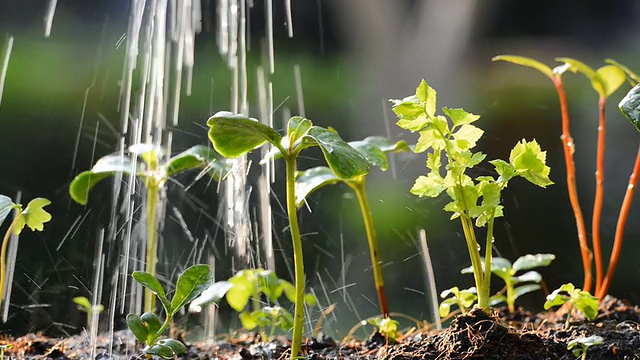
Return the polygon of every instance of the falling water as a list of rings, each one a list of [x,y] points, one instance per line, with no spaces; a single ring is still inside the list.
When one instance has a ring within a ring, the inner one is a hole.
[[[434,271],[429,251],[427,244],[426,231],[422,228],[419,232],[420,252],[423,261],[425,277],[427,299],[431,302],[430,307],[432,314],[432,320],[438,330],[442,328],[441,320],[438,309],[438,294],[436,288]]]
[[[6,43],[5,47],[3,51],[3,57],[0,69],[0,106],[2,102],[2,97],[4,86],[7,70],[13,46],[14,39],[13,36],[9,36]]]
[[[10,238],[6,264],[6,274],[5,289],[0,289],[0,295],[4,294],[2,300],[3,308],[0,308],[3,324],[7,321],[13,282],[19,241],[19,237],[13,233]],[[20,191],[16,194],[15,203],[20,204],[22,195]]]
[[[50,0],[47,8],[46,13],[44,20],[44,24],[45,28],[44,35],[47,39],[51,34],[51,31],[54,17],[57,4],[57,0]]]

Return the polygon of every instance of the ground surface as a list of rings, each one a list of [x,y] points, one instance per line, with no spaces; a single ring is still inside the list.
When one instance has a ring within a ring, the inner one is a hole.
[[[339,359],[436,359],[440,360],[451,359],[576,359],[575,355],[567,350],[567,343],[572,339],[594,335],[604,337],[604,344],[589,347],[586,359],[640,359],[640,308],[608,297],[601,305],[598,317],[594,322],[586,323],[575,312],[570,328],[563,329],[567,314],[561,310],[556,312],[546,312],[536,315],[520,310],[514,315],[498,311],[490,316],[477,309],[463,316],[457,316],[448,328],[441,331],[429,330],[415,331],[404,336],[399,344],[387,345],[377,336],[361,341],[351,341],[340,344],[330,339],[310,339],[303,347],[304,354],[308,360]],[[139,358],[139,349],[126,331],[114,333],[115,341],[110,345],[109,336],[99,336],[93,355],[87,336],[78,336],[66,339],[52,339],[32,334],[16,339],[0,340],[0,344],[9,342],[14,346],[4,357],[12,359],[130,359]],[[206,341],[190,344],[188,352],[181,359],[226,359],[242,360],[287,358],[288,344],[284,342],[260,343],[250,336],[228,341]]]

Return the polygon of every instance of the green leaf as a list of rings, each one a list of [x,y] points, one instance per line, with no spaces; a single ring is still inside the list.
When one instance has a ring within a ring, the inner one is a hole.
[[[146,163],[148,167],[157,168],[161,158],[164,156],[164,152],[163,148],[155,144],[141,143],[131,145],[128,149],[129,152],[139,157]]]
[[[242,324],[243,328],[244,328],[249,331],[253,330],[254,329],[259,326],[259,322],[257,318],[261,315],[256,312],[258,311],[250,312],[244,311],[239,313],[239,318]]]
[[[575,305],[584,315],[588,320],[593,321],[597,317],[598,311],[598,299],[590,294],[589,292],[585,291],[580,291],[577,297],[574,301],[575,301]]]
[[[512,149],[509,160],[515,169],[517,174],[518,175],[523,177],[532,183],[541,187],[545,187],[554,183],[549,178],[550,169],[546,164],[546,151],[542,151],[538,143],[534,140],[527,142],[524,138]]]
[[[612,59],[605,59],[605,62],[612,65],[616,66],[625,73],[630,80],[631,85],[634,86],[640,83],[640,77],[636,73],[632,71],[627,67],[616,61]]]
[[[148,328],[144,324],[138,315],[134,314],[128,314],[126,317],[126,322],[129,329],[134,335],[139,342],[145,343],[148,335]]]
[[[353,148],[357,150],[372,166],[376,166],[383,170],[383,171],[387,170],[388,166],[387,158],[385,152],[379,145],[381,141],[380,139],[386,140],[385,138],[377,137],[368,137],[363,140],[350,142],[348,144]],[[393,144],[387,147],[389,148],[393,148]]]
[[[441,317],[445,317],[449,314],[451,310],[451,306],[457,304],[456,299],[452,298],[449,298],[442,301],[439,306],[439,314]]]
[[[403,120],[415,120],[419,117],[423,117],[426,120],[425,110],[417,96],[410,96],[400,100],[395,100],[391,99],[390,102],[392,102],[392,109],[399,118]]]
[[[315,306],[317,302],[317,298],[312,293],[308,293],[304,295],[304,300],[305,304],[312,306]]]
[[[80,297],[75,297],[72,299],[75,304],[79,305],[79,309],[86,312],[90,312],[92,307],[89,301],[86,297],[82,296]]]
[[[164,359],[173,359],[175,355],[176,355],[171,347],[158,343],[144,349],[143,350],[146,354],[151,355],[155,355],[160,357]]]
[[[596,71],[598,77],[604,86],[605,90],[605,96],[608,97],[618,90],[622,84],[624,84],[626,77],[625,72],[616,66],[612,65],[608,65],[600,68]]]
[[[513,280],[514,283],[531,282],[540,283],[542,279],[542,276],[536,271],[529,271],[521,275],[514,277]]]
[[[531,292],[536,291],[540,289],[540,285],[536,284],[527,284],[515,288],[514,291],[514,299],[516,299],[525,294]]]
[[[305,118],[299,116],[295,116],[289,119],[287,130],[287,135],[289,143],[289,147],[293,149],[295,143],[305,135],[312,125],[311,121]]]
[[[607,81],[603,78],[601,74],[594,70],[590,67],[582,62],[575,59],[569,58],[557,58],[556,61],[563,62],[570,65],[569,70],[573,72],[578,72],[582,74],[588,78],[591,82],[591,84],[594,89],[599,95],[600,97],[604,98],[608,96]],[[617,69],[615,71],[623,72],[613,66],[610,67]],[[624,74],[622,74],[622,82],[624,82]],[[616,80],[612,80],[612,85],[615,84]],[[609,72],[609,70],[605,70],[605,74]],[[618,87],[621,85],[620,83]]]
[[[500,55],[493,58],[492,57],[492,61],[506,61],[515,64],[525,66],[536,69],[545,75],[552,80],[554,79],[554,74],[550,67],[536,60],[527,57],[511,55]]]
[[[440,195],[447,187],[443,184],[443,179],[436,174],[431,172],[424,176],[420,176],[416,179],[415,183],[411,189],[410,192],[415,195],[421,197],[436,197]]]
[[[328,167],[320,166],[296,173],[295,187],[296,203],[299,208],[304,204],[304,200],[313,192],[325,186],[337,183],[341,181]]]
[[[427,84],[424,78],[420,83],[416,90],[416,98],[420,101],[421,105],[424,104],[425,113],[430,117],[435,116],[436,106],[436,101],[437,95],[435,90]]]
[[[194,265],[188,268],[178,277],[175,293],[171,301],[170,314],[175,314],[181,307],[190,302],[201,294],[201,293],[212,285],[214,281],[208,265],[200,264],[198,265]]]
[[[282,136],[277,132],[268,126],[260,123],[255,119],[241,115],[223,111],[215,114],[207,120],[207,124],[210,128],[208,135],[216,151],[226,157],[237,157],[246,153],[260,146],[266,142],[270,142],[282,152],[287,153],[281,144]]]
[[[276,274],[272,271],[268,270],[262,270],[257,273],[259,290],[271,301],[274,302],[278,300],[283,292],[283,288],[281,284],[283,280],[279,279]]]
[[[291,283],[287,281],[283,281],[282,284],[285,296],[289,301],[294,302],[295,302],[296,294],[295,286]]]
[[[327,163],[336,176],[341,179],[352,179],[359,176],[364,175],[368,172],[370,164],[359,152],[348,145],[345,141],[341,139],[339,135],[327,129],[316,126],[312,126],[304,137],[304,140],[320,147]]]
[[[460,127],[453,135],[456,142],[457,147],[461,150],[467,150],[472,148],[476,146],[477,141],[482,137],[484,131],[479,128],[469,124],[465,124]]]
[[[201,295],[194,299],[189,306],[189,310],[192,312],[201,312],[201,307],[213,303],[218,303],[227,293],[234,285],[227,281],[220,281],[214,283],[208,288],[201,293]]]
[[[442,110],[452,121],[454,128],[460,126],[466,125],[476,121],[480,118],[480,115],[477,115],[467,112],[461,108],[450,108],[444,107]]]
[[[196,145],[172,157],[166,165],[167,176],[172,176],[185,171],[193,169],[205,169],[215,181],[221,181],[231,168],[224,160],[219,158],[218,154],[212,149],[206,146],[200,145]]]
[[[504,279],[506,278],[510,278],[511,276],[512,265],[510,261],[504,258],[500,257],[493,257],[491,263],[491,272]],[[482,258],[483,269],[485,260]]]
[[[238,312],[242,312],[246,306],[250,298],[255,292],[256,283],[252,275],[250,280],[247,275],[248,270],[241,270],[228,281],[233,285],[228,291],[226,295],[226,300],[232,308]]]
[[[166,311],[169,312],[170,308],[170,303],[167,298],[165,291],[160,283],[154,276],[146,272],[136,271],[131,275],[136,281],[156,295],[161,302]]]
[[[570,296],[566,293],[571,294],[575,289],[574,285],[570,283],[566,283],[559,288],[555,290],[550,294],[546,297],[546,301],[544,304],[544,309],[547,310],[551,307],[561,305],[570,300]]]
[[[150,312],[144,312],[140,317],[140,319],[147,328],[148,330],[149,335],[154,336],[158,333],[162,326],[162,322],[158,316]]]
[[[501,183],[503,182],[507,182],[516,175],[516,171],[515,167],[511,164],[506,161],[499,159],[489,161],[495,168],[499,176],[497,182]]]
[[[633,87],[625,96],[619,103],[618,106],[623,115],[631,122],[638,131],[640,131],[640,84]]]
[[[8,215],[12,210],[16,208],[17,204],[13,203],[12,199],[4,195],[0,195],[0,227]]]
[[[136,173],[140,172],[141,167],[138,165],[137,169],[133,167],[133,163],[129,157],[117,154],[110,154],[98,160],[91,170],[85,171],[77,175],[71,183],[69,189],[69,193],[73,200],[82,205],[86,205],[88,201],[88,195],[90,190],[98,183],[104,179],[109,177],[117,173],[123,173],[128,174],[135,171]]]
[[[596,345],[600,345],[604,343],[604,339],[600,336],[594,335],[593,336],[577,338],[572,340],[567,343],[567,349],[570,350],[577,347],[583,348],[585,349],[591,346]]]
[[[187,350],[186,346],[181,342],[177,340],[173,339],[163,339],[158,341],[159,344],[162,345],[169,347],[173,351],[175,355],[179,355],[185,353]]]
[[[507,297],[504,295],[500,295],[496,294],[496,295],[491,296],[489,300],[489,305],[493,307],[494,306],[496,306],[502,303],[506,303],[507,301]]]
[[[42,208],[52,203],[48,199],[42,198],[35,198],[29,202],[25,210],[23,210],[16,220],[13,230],[15,235],[19,235],[26,224],[32,231],[42,231],[44,227],[44,223],[49,222],[52,218],[50,214]]]
[[[548,266],[555,258],[555,255],[551,254],[539,254],[531,255],[533,254],[528,254],[519,258],[514,262],[513,267],[515,271],[519,271],[526,270],[538,267]]]

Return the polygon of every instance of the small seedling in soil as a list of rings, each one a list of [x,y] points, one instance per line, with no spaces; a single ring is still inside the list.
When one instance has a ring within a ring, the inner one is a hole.
[[[352,179],[366,174],[369,169],[369,162],[356,150],[350,146],[334,131],[313,125],[311,121],[302,117],[292,117],[289,121],[287,127],[287,133],[284,137],[272,128],[246,116],[225,112],[219,112],[206,121],[209,128],[209,137],[216,151],[226,157],[237,157],[247,153],[259,147],[267,142],[276,147],[286,164],[286,182],[287,212],[294,253],[295,295],[294,318],[291,352],[291,359],[296,358],[300,352],[302,341],[302,332],[304,312],[304,270],[302,244],[297,216],[296,197],[295,190],[296,160],[301,151],[307,148],[319,146],[330,169],[341,179]]]
[[[13,346],[12,344],[3,344],[5,345],[0,345],[0,360],[4,360],[4,353],[5,351],[10,349],[14,347]]]
[[[0,253],[0,310],[2,307],[2,301],[4,297],[6,277],[6,259],[8,246],[11,235],[19,236],[26,225],[33,231],[42,231],[45,223],[51,221],[51,215],[46,211],[43,208],[51,203],[48,199],[42,198],[37,198],[30,201],[25,209],[19,204],[14,203],[11,198],[0,194],[0,226],[12,210],[15,212],[14,219],[10,224],[4,236]]]
[[[462,315],[466,314],[468,308],[471,308],[477,299],[477,291],[475,287],[472,287],[468,289],[459,290],[459,288],[455,286],[447,290],[444,290],[440,295],[443,300],[439,307],[439,313],[441,317],[446,317],[450,313],[452,305],[455,305],[459,308]]]
[[[366,174],[352,179],[340,179],[329,167],[319,166],[300,172],[296,176],[295,190],[296,194],[296,202],[299,208],[303,205],[307,196],[313,192],[325,186],[338,183],[344,183],[354,190],[358,199],[363,218],[369,246],[374,279],[379,302],[380,311],[383,318],[388,317],[389,313],[385,292],[381,261],[379,256],[377,238],[365,186]],[[348,142],[350,146],[359,151],[369,162],[373,166],[377,166],[384,171],[388,169],[387,153],[393,152],[410,151],[409,146],[403,141],[393,142],[383,137],[373,136],[360,141]]]
[[[375,327],[380,334],[386,338],[387,344],[392,344],[396,343],[399,336],[398,326],[399,322],[391,318],[387,314],[387,317],[378,317],[368,320],[369,324]]]
[[[189,308],[190,312],[200,312],[203,305],[218,303],[224,296],[232,308],[238,312],[240,321],[245,329],[250,331],[259,326],[262,334],[266,334],[266,329],[270,329],[266,340],[272,339],[276,330],[289,331],[293,325],[293,316],[285,309],[277,304],[283,294],[292,304],[295,300],[295,286],[291,283],[278,277],[273,271],[266,270],[258,268],[241,270],[228,280],[216,282],[191,303]],[[316,300],[313,294],[307,293],[304,297],[305,303],[312,306],[316,304]],[[262,306],[263,296],[272,306]]]
[[[127,314],[126,321],[129,329],[140,342],[145,344],[143,351],[147,356],[156,355],[166,359],[172,359],[177,355],[186,352],[186,346],[176,339],[159,339],[171,323],[174,315],[186,304],[191,302],[213,283],[213,279],[209,271],[209,265],[195,265],[186,269],[178,278],[174,295],[170,301],[167,297],[166,293],[158,280],[151,274],[144,272],[135,272],[131,275],[136,281],[149,290],[157,297],[165,311],[165,318],[164,322],[152,312],[146,312],[140,316],[133,314]]]
[[[547,300],[544,304],[544,309],[547,310],[552,307],[562,305],[566,303],[570,303],[570,308],[567,314],[567,318],[565,324],[565,329],[568,329],[570,324],[570,320],[573,309],[576,309],[582,313],[587,320],[592,321],[597,317],[598,311],[598,299],[590,294],[590,293],[581,289],[577,288],[571,283],[566,283],[547,296]]]
[[[604,339],[599,336],[591,336],[587,337],[584,337],[571,340],[567,345],[567,349],[572,351],[573,355],[577,357],[581,357],[581,360],[586,360],[586,357],[588,348],[594,345],[600,345],[604,343]]]
[[[452,199],[443,209],[453,213],[451,219],[460,218],[472,265],[479,307],[486,309],[489,305],[494,219],[503,215],[503,207],[501,203],[501,192],[512,178],[519,176],[538,186],[543,187],[553,184],[549,177],[550,168],[546,164],[546,154],[535,140],[530,141],[522,140],[511,150],[509,161],[499,160],[490,161],[498,174],[497,178],[489,176],[479,176],[474,179],[465,173],[482,162],[486,155],[472,150],[483,134],[483,130],[473,125],[480,117],[460,109],[443,107],[442,111],[448,116],[436,115],[436,92],[423,80],[416,90],[415,95],[399,100],[393,100],[393,110],[399,118],[397,125],[401,128],[421,134],[414,150],[419,153],[428,151],[426,166],[429,171],[426,176],[419,176],[410,192],[420,197],[438,197],[443,191]],[[487,226],[484,267],[484,271],[478,243],[475,233],[474,220],[477,227]]]
[[[505,283],[506,294],[499,294],[495,295],[490,298],[490,305],[493,306],[506,301],[510,313],[515,312],[515,302],[517,298],[527,293],[541,289],[539,284],[542,280],[541,274],[535,271],[529,271],[520,275],[515,275],[520,271],[527,270],[538,267],[548,266],[555,257],[553,254],[538,254],[534,255],[528,254],[519,258],[512,264],[509,260],[499,257],[492,258],[492,267],[491,272],[501,278]],[[462,270],[462,273],[472,273],[473,269],[469,267]]]
[[[91,305],[90,301],[86,297],[80,296],[82,297],[77,297],[73,298],[73,302],[78,305],[77,309],[87,314],[87,327],[89,330],[92,326],[92,320],[94,314],[100,314],[104,310],[104,306],[101,304],[96,305],[95,307]]]
[[[124,174],[141,179],[146,187],[146,227],[147,231],[146,248],[146,272],[155,277],[157,268],[158,210],[161,196],[167,181],[171,177],[183,172],[194,169],[204,169],[213,179],[218,180],[222,179],[228,171],[228,167],[211,148],[200,145],[194,146],[166,160],[163,148],[149,144],[137,144],[129,147],[129,152],[132,156],[117,154],[108,155],[98,160],[91,170],[85,171],[77,175],[71,183],[69,189],[70,196],[78,203],[82,205],[87,205],[90,190],[99,182],[111,176]],[[155,298],[150,290],[145,290],[144,308],[146,312],[155,312]],[[142,162],[134,161],[131,156],[140,158]]]

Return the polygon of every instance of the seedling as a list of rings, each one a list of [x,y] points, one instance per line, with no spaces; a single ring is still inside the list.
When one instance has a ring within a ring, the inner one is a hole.
[[[507,303],[509,311],[513,313],[515,310],[515,300],[519,297],[527,293],[541,289],[539,284],[543,278],[537,271],[529,271],[520,275],[515,275],[520,271],[527,270],[538,267],[548,266],[555,257],[553,254],[538,254],[534,255],[528,254],[519,258],[512,264],[509,260],[499,257],[492,258],[491,272],[499,277],[505,282],[506,294],[501,294],[495,295],[490,298],[490,304],[495,305],[503,302]],[[473,268],[469,267],[462,270],[462,273],[472,273]]]
[[[286,137],[282,136],[269,126],[261,124],[257,120],[228,112],[218,112],[206,122],[210,128],[209,137],[216,151],[226,157],[236,157],[244,154],[268,142],[278,149],[286,164],[286,179],[287,211],[294,252],[295,294],[294,320],[291,353],[292,360],[297,357],[301,349],[304,308],[304,271],[302,247],[296,209],[295,179],[296,173],[296,160],[300,152],[308,147],[319,146],[330,169],[341,179],[352,179],[367,173],[369,169],[369,162],[356,150],[351,147],[335,132],[318,126],[314,126],[310,120],[300,117],[292,117],[288,123]]]
[[[447,290],[443,291],[440,295],[443,300],[439,307],[439,313],[441,317],[446,317],[450,312],[453,305],[457,306],[462,314],[466,314],[468,308],[469,308],[474,304],[477,299],[477,291],[475,287],[472,287],[468,289],[459,290],[459,288],[455,286]]]
[[[396,343],[399,336],[398,325],[399,325],[398,321],[394,320],[387,315],[386,317],[378,317],[368,320],[369,324],[374,326],[380,334],[384,336],[388,344],[392,344]]]
[[[73,302],[77,305],[78,310],[87,313],[87,327],[89,330],[92,326],[93,315],[101,313],[104,309],[104,306],[101,304],[96,305],[95,307],[91,305],[90,301],[85,297],[77,297],[73,298]]]
[[[166,293],[158,280],[151,273],[141,272],[135,272],[131,275],[136,281],[149,290],[157,297],[165,311],[165,319],[163,323],[158,316],[151,312],[146,312],[140,316],[133,314],[128,314],[126,318],[127,325],[138,341],[145,344],[143,351],[148,357],[156,355],[166,359],[172,359],[177,355],[186,352],[186,346],[176,339],[159,339],[171,323],[174,315],[186,304],[191,302],[213,283],[213,279],[210,274],[208,265],[195,265],[186,269],[178,278],[174,295],[170,301],[167,297]]]
[[[159,199],[168,179],[182,172],[194,169],[204,169],[213,179],[218,180],[222,179],[228,171],[228,167],[213,150],[205,146],[197,145],[166,160],[163,149],[157,146],[149,144],[137,144],[129,147],[129,153],[133,156],[139,157],[143,162],[133,161],[131,157],[119,154],[108,155],[98,160],[91,170],[85,171],[76,176],[70,185],[69,190],[70,195],[78,204],[87,205],[90,190],[100,181],[116,174],[128,174],[137,177],[142,180],[146,188],[146,227],[147,231],[146,254],[146,272],[154,276],[156,275],[157,260],[157,236]],[[150,290],[145,290],[144,308],[146,312],[155,312],[155,298]]]
[[[586,360],[586,357],[588,348],[594,345],[600,345],[604,343],[604,339],[602,337],[593,335],[595,336],[584,337],[571,340],[567,345],[567,349],[572,351],[573,355],[577,357],[581,357],[582,360]]]
[[[268,327],[269,331],[268,338],[272,338],[277,330],[289,331],[293,325],[293,317],[288,311],[277,304],[283,294],[291,302],[295,302],[295,286],[289,282],[280,278],[272,271],[260,269],[243,269],[226,281],[220,281],[213,284],[191,303],[189,310],[193,312],[200,312],[202,306],[212,303],[217,303],[225,297],[230,306],[239,313],[239,318],[244,328],[249,331],[259,327],[263,334]],[[305,294],[304,299],[306,304],[315,306],[316,300],[312,294]],[[262,306],[263,297],[270,303],[274,306]]]
[[[363,218],[369,246],[375,284],[381,313],[384,318],[388,317],[389,311],[384,290],[384,283],[382,269],[378,251],[377,238],[365,187],[366,174],[352,179],[341,179],[328,167],[320,166],[297,173],[295,189],[297,206],[301,207],[304,203],[306,198],[313,192],[327,185],[339,183],[345,183],[354,190],[358,199]],[[411,150],[404,140],[394,143],[383,137],[372,136],[360,141],[349,142],[349,145],[359,151],[369,162],[373,166],[377,166],[384,171],[388,168],[387,153],[392,152],[406,151]]]
[[[577,309],[583,314],[585,318],[591,321],[595,319],[598,313],[598,299],[592,295],[587,291],[577,288],[572,283],[566,283],[547,296],[547,299],[544,305],[544,309],[547,310],[553,307],[569,303],[570,307],[565,324],[565,329],[568,329],[573,309]]]
[[[2,344],[4,345],[0,345],[0,360],[4,360],[4,353],[5,351],[10,349],[14,347],[13,346],[12,344]]]
[[[3,239],[2,246],[0,252],[0,309],[5,294],[6,270],[6,259],[9,240],[12,233],[18,237],[26,225],[33,231],[42,231],[45,223],[51,221],[51,215],[46,211],[43,208],[51,203],[48,199],[42,198],[36,198],[30,201],[25,209],[19,204],[14,203],[11,198],[0,194],[0,226],[12,210],[15,212],[14,218],[7,229]]]
[[[552,183],[548,176],[551,169],[546,165],[546,154],[535,140],[531,141],[522,140],[511,150],[509,161],[499,160],[489,161],[495,167],[498,177],[480,176],[473,179],[465,173],[484,160],[485,154],[471,151],[483,134],[483,130],[471,124],[481,117],[462,110],[443,107],[443,111],[448,117],[436,114],[436,92],[423,80],[417,88],[415,95],[399,100],[393,100],[393,110],[399,118],[398,127],[421,134],[414,150],[419,153],[429,151],[426,164],[429,171],[427,175],[418,177],[410,192],[420,197],[436,197],[445,191],[452,201],[445,206],[444,210],[452,212],[451,219],[460,218],[471,261],[478,295],[478,305],[483,309],[489,307],[491,269],[494,219],[503,215],[500,194],[511,178],[519,176],[540,187],[546,187]],[[474,218],[476,227],[487,226],[484,272],[473,222]],[[446,159],[446,167],[442,161],[443,155]]]

